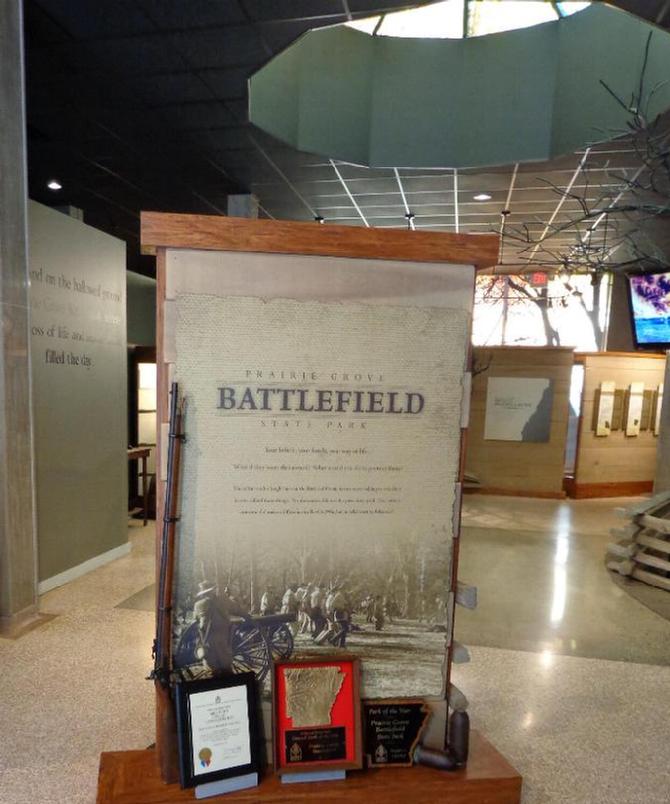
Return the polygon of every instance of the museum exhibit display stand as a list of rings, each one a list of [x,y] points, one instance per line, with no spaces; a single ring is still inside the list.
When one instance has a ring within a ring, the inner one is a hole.
[[[157,256],[157,523],[163,520],[168,475],[167,444],[183,437],[176,531],[173,598],[160,609],[174,611],[171,655],[157,677],[198,678],[218,667],[225,673],[245,671],[257,686],[263,742],[268,750],[276,737],[269,699],[285,687],[269,682],[281,660],[290,668],[281,672],[332,678],[345,654],[360,662],[360,697],[371,701],[423,700],[431,717],[420,741],[424,749],[445,750],[449,712],[464,712],[469,702],[451,680],[452,661],[467,661],[467,650],[453,640],[454,611],[477,593],[457,580],[461,498],[470,396],[470,335],[476,270],[496,263],[498,238],[206,216],[142,213],[142,245]],[[347,780],[284,785],[268,763],[257,788],[226,794],[230,801],[388,801],[519,802],[522,778],[482,735],[472,732],[468,764],[453,773],[421,766],[347,771]],[[156,749],[102,754],[98,802],[162,802],[192,800],[194,791],[180,789],[174,703],[166,686],[156,683]],[[292,742],[282,757],[288,776],[338,763],[339,696],[329,713],[309,722],[305,703],[296,698],[286,709]],[[200,755],[188,756],[190,780],[213,773],[210,733]],[[168,429],[169,389],[185,401],[183,429]],[[333,753],[322,753],[325,742],[310,742],[310,725],[327,734]],[[310,604],[291,609],[290,600],[302,589]],[[227,757],[225,743],[214,743],[214,751]],[[167,522],[175,522],[175,509],[168,504]]]

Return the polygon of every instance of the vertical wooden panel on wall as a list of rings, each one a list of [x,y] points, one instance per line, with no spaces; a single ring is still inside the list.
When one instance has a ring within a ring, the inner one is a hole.
[[[645,390],[655,391],[663,380],[665,364],[663,355],[648,355],[637,353],[604,353],[589,353],[579,357],[585,368],[584,386],[574,489],[574,496],[579,497],[610,496],[643,493],[652,490],[656,466],[656,455],[658,439],[652,428],[641,430],[637,436],[627,436],[625,427],[614,430],[607,437],[597,437],[592,425],[598,389],[603,381],[613,381],[617,389],[627,390],[634,383],[643,382]]]
[[[473,354],[475,374],[472,385],[472,397],[466,461],[466,470],[477,477],[481,485],[480,491],[525,496],[562,497],[571,374],[573,365],[573,349],[556,347],[475,347]],[[550,436],[548,443],[489,440],[484,439],[487,387],[489,377],[547,378],[553,381],[553,399]]]

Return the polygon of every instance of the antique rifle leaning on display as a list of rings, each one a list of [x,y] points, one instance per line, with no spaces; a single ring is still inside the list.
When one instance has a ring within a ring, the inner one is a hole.
[[[165,687],[169,686],[171,673],[172,607],[175,543],[175,527],[177,522],[179,475],[181,448],[184,436],[181,429],[184,409],[183,401],[179,400],[178,382],[171,385],[168,443],[167,472],[163,510],[163,518],[160,551],[157,605],[156,635],[153,647],[154,668],[150,677]]]

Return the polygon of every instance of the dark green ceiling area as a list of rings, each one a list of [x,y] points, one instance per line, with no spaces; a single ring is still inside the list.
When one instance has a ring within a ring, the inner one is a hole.
[[[603,80],[627,104],[637,91],[646,57],[644,91],[651,116],[670,108],[670,34],[620,9],[597,3],[583,11],[557,21],[519,30],[466,39],[410,39],[372,36],[350,28],[336,27],[308,32],[249,79],[249,119],[263,131],[300,150],[370,167],[462,168],[547,160],[623,133],[629,114],[602,85]]]

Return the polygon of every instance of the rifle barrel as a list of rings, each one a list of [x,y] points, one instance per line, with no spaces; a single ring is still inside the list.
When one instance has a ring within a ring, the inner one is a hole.
[[[179,477],[179,464],[181,440],[181,422],[182,418],[179,397],[178,383],[172,382],[170,393],[170,405],[167,466],[167,473],[163,511],[157,600],[158,604],[157,611],[156,636],[154,650],[154,676],[166,683],[171,669],[171,623],[172,585],[174,558],[174,534],[177,506],[177,488]]]

